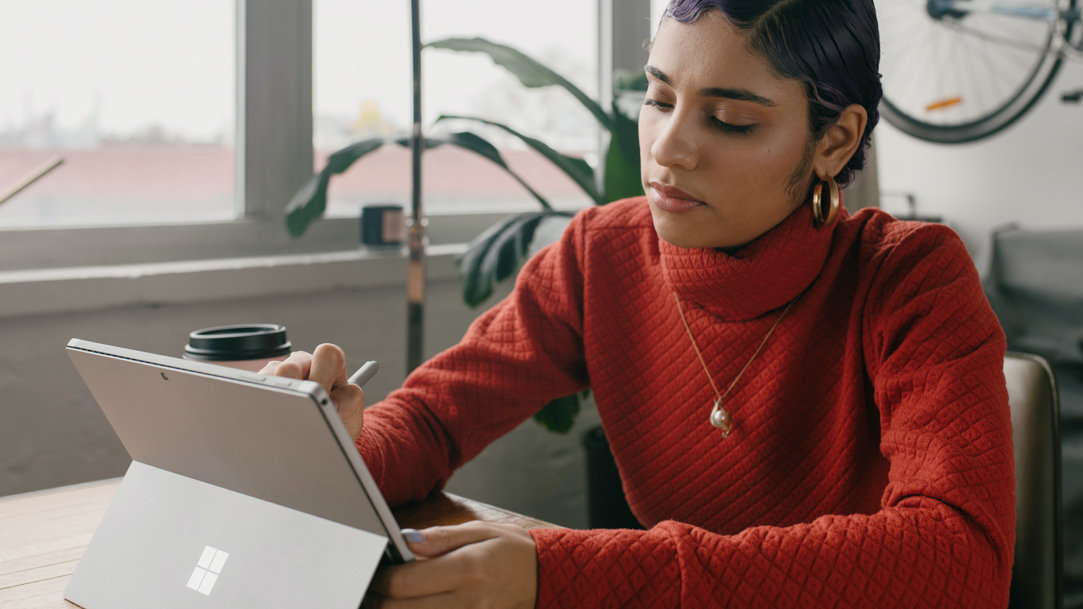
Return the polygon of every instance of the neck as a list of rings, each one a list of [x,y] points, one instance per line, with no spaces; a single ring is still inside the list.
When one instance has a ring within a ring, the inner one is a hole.
[[[784,306],[804,290],[820,272],[829,252],[834,226],[815,228],[809,206],[801,206],[781,223],[750,243],[733,250],[679,248],[665,242],[659,243],[664,275],[680,298],[708,309],[713,314],[725,319],[753,319]]]

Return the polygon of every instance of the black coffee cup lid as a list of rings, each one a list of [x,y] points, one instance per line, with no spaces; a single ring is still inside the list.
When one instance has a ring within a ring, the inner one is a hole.
[[[271,358],[284,356],[290,353],[292,346],[286,335],[285,326],[274,324],[240,324],[205,328],[191,332],[184,350],[186,359],[209,361],[239,361]]]

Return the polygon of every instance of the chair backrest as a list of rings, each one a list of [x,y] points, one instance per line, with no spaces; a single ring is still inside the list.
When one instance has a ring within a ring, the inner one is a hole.
[[[1017,515],[1015,553],[1009,608],[1062,609],[1062,569],[1060,448],[1058,395],[1052,370],[1045,359],[1035,355],[1009,352],[1005,357],[1004,368],[1012,419],[1016,483],[1016,503]]]

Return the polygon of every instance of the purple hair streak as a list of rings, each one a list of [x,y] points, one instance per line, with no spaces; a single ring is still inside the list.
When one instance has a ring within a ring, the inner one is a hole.
[[[836,179],[842,186],[850,182],[856,172],[863,168],[871,133],[879,118],[878,105],[882,96],[882,87],[878,70],[880,51],[877,17],[872,0],[671,0],[665,16],[684,23],[695,21],[706,11],[717,10],[736,26],[748,32],[750,47],[766,59],[780,76],[804,82],[809,101],[810,128],[814,139],[818,139],[838,118],[843,108],[854,103],[862,105],[869,116],[861,145]]]

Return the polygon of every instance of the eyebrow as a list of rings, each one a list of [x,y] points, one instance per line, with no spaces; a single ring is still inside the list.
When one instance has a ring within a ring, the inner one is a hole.
[[[707,97],[714,97],[753,102],[765,106],[773,107],[777,104],[772,100],[768,98],[757,94],[747,89],[737,88],[713,87],[710,87],[699,90],[700,95]],[[668,85],[672,84],[670,78],[663,72],[657,68],[648,64],[644,69],[649,74]]]

